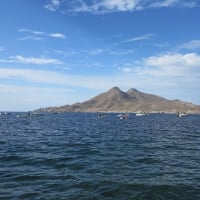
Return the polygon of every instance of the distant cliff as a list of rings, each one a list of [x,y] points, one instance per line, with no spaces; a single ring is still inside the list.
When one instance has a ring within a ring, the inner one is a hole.
[[[128,90],[127,92],[122,91],[117,87],[113,87],[113,88],[89,100],[82,103],[78,103],[70,105],[66,105],[58,107],[54,107],[42,108],[38,111],[47,112],[135,112],[139,111],[148,112],[179,112],[196,113],[200,113],[200,106],[178,100],[168,100],[164,98],[151,94],[144,93],[137,90],[133,88]]]

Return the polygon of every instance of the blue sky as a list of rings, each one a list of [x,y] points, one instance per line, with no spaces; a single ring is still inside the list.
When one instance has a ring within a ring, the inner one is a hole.
[[[0,25],[1,29],[0,38],[0,110],[15,111],[23,111],[36,109],[40,107],[57,106],[84,101],[115,86],[119,87],[125,91],[132,87],[144,92],[151,93],[170,99],[179,99],[200,105],[200,26],[199,22],[200,16],[200,4],[198,0],[80,0],[1,0],[0,5]]]

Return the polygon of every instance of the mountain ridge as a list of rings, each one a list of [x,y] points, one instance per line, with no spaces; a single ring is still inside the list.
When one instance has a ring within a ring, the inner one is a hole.
[[[81,103],[77,103],[70,105],[66,105],[58,107],[51,107],[38,109],[38,111],[45,112],[136,112],[140,111],[147,112],[168,112],[172,113],[179,112],[196,113],[200,113],[200,105],[196,105],[188,102],[184,102],[179,100],[169,100],[159,96],[152,94],[144,93],[134,88],[129,89],[126,93],[119,88],[115,86],[109,90],[98,95],[88,100]]]

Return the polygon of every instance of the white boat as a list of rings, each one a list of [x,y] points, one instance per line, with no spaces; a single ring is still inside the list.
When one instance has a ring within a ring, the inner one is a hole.
[[[188,115],[185,113],[177,113],[177,117],[183,117]]]
[[[138,112],[137,111],[136,116],[142,116],[147,115],[143,112]]]
[[[118,119],[125,120],[123,119],[128,119],[129,115],[127,114],[118,114],[120,115],[116,115],[120,118]]]

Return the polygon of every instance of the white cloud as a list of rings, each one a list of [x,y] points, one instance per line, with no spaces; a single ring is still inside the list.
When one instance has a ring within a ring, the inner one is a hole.
[[[133,72],[133,68],[129,67],[122,67],[124,68],[119,68],[119,70],[121,70],[123,72],[128,73]]]
[[[103,7],[104,7],[109,10],[124,11],[130,11],[134,10],[139,2],[139,0],[105,0],[99,5]]]
[[[191,0],[189,3],[188,0],[159,0],[161,1],[153,0],[98,0],[100,1],[92,0],[89,1],[85,0],[75,0],[73,1],[69,0],[61,1],[55,0],[57,1],[49,0],[49,4],[45,5],[44,7],[50,11],[54,12],[56,11],[60,11],[61,13],[72,12],[78,13],[81,12],[86,12],[96,14],[103,14],[115,12],[132,12],[136,10],[140,10],[150,8],[171,7],[186,7],[191,8],[197,6],[197,4],[196,0]]]
[[[162,1],[156,1],[151,4],[150,7],[154,8],[167,7],[173,7],[178,6],[192,8],[196,6],[197,5],[195,0],[192,1],[192,0],[188,2],[189,1],[184,0],[186,1],[182,0],[183,1],[179,0],[164,0]]]
[[[98,14],[103,14],[107,13],[121,11],[119,12],[131,11],[135,10],[139,1],[140,0],[100,0],[102,1],[98,1],[98,4],[96,1],[92,1],[92,3],[88,4],[87,5],[87,1],[82,1],[78,3],[77,3],[75,7],[71,9],[74,12],[86,12]]]
[[[36,35],[44,35],[45,33],[46,32],[39,31],[35,31],[30,29],[22,28],[17,30],[19,31],[17,32],[26,32]]]
[[[52,58],[44,58],[30,57],[26,57],[19,55],[15,56],[11,56],[9,59],[5,60],[0,60],[0,63],[15,63],[32,64],[40,65],[47,64],[59,65],[63,64],[63,62],[59,60]]]
[[[52,4],[56,7],[59,7],[60,5],[60,0],[52,0]]]
[[[15,56],[14,59],[17,59],[15,60],[21,63],[30,63],[39,65],[42,64],[62,64],[62,62],[56,59],[48,58],[43,58],[27,57],[19,56]]]
[[[143,81],[146,82],[156,81],[159,85],[168,85],[168,81],[172,79],[174,83],[178,80],[175,78],[179,77],[179,81],[184,82],[188,80],[197,80],[200,76],[200,55],[193,53],[189,54],[167,54],[158,56],[154,56],[146,58],[138,63],[137,66],[131,65],[126,66],[121,68],[120,67],[121,71],[128,72],[132,76],[130,80],[128,78],[124,83],[123,79],[127,76],[120,73],[121,74],[102,75],[91,76],[83,75],[78,75],[64,74],[53,71],[24,69],[14,69],[0,68],[0,78],[7,78],[18,77],[24,80],[32,82],[42,83],[57,84],[65,86],[76,86],[88,88],[104,88],[108,86],[117,85],[121,85],[126,86],[128,82],[136,82],[142,80],[139,84],[143,85]]]
[[[131,42],[135,42],[143,40],[147,40],[154,36],[154,34],[146,34],[144,35],[139,36],[131,38],[130,38],[124,41],[124,42],[128,43]]]
[[[198,54],[194,53],[189,53],[187,54],[167,54],[159,56],[153,56],[148,58],[144,60],[144,64],[148,66],[162,67],[166,67],[170,68],[170,67],[174,68],[175,67],[179,67],[183,69],[183,68],[188,67],[196,67],[200,66],[200,57]]]
[[[50,11],[55,12],[57,10],[52,4],[48,4],[44,6],[44,8]]]
[[[0,74],[1,84],[12,82],[19,81],[21,85],[31,85],[31,87],[37,87],[38,84],[42,88],[51,88],[46,96],[47,105],[57,105],[55,97],[61,97],[67,102],[74,103],[78,101],[88,100],[87,99],[114,86],[118,86],[122,89],[128,89],[133,87],[145,92],[151,93],[171,99],[180,99],[182,100],[200,104],[200,95],[198,92],[200,89],[200,55],[195,53],[189,53],[185,54],[177,53],[175,54],[166,54],[148,57],[132,64],[128,64],[123,67],[119,68],[117,72],[110,74],[88,76],[87,74],[83,75],[78,75],[66,74],[48,70],[25,69],[23,68],[18,69],[6,68],[0,68]],[[63,91],[58,89],[59,90],[53,88],[70,88],[68,87],[76,89],[77,93],[73,95],[65,95],[70,98],[67,100],[63,94],[58,93]],[[33,93],[33,100],[37,95],[37,93],[41,95],[42,90],[39,91],[30,89]],[[40,105],[45,105],[44,95],[38,102],[36,108]],[[88,96],[83,91],[87,91],[89,90],[97,91],[92,95]],[[14,98],[14,92],[12,93],[15,89],[13,85],[13,90],[10,88],[8,93],[13,94],[12,100]],[[2,91],[6,92],[0,88],[0,95],[5,97]],[[82,93],[83,95],[79,94],[80,88],[82,88]],[[24,99],[29,98],[23,93]],[[29,105],[34,105],[33,101],[32,101]],[[51,99],[55,100],[55,104],[52,100]]]
[[[18,29],[18,32],[23,33],[27,33],[32,35],[25,36],[20,38],[19,40],[43,40],[43,37],[48,37],[55,38],[64,39],[67,37],[62,33],[48,33],[41,31],[37,31],[25,28],[20,28],[22,29]]]
[[[200,55],[193,53],[186,54],[167,54],[156,56],[147,57],[140,61],[136,62],[131,65],[121,68],[120,70],[127,73],[128,72],[134,76],[135,80],[140,80],[142,85],[146,82],[149,86],[154,85],[160,86],[161,88],[169,86],[178,86],[181,88],[188,87],[190,84],[190,87],[196,87],[200,82]],[[185,84],[188,83],[189,85]]]
[[[148,83],[149,87],[156,88],[156,87],[160,90],[166,91],[167,90],[171,90],[171,93],[174,94],[177,92],[177,94],[182,92],[182,95],[186,95],[185,91],[190,88],[192,90],[198,87],[200,90],[200,55],[193,53],[188,54],[169,54],[157,56],[154,56],[146,58],[141,62],[139,66],[134,68],[133,74],[142,81],[142,84]]]
[[[103,53],[103,49],[98,48],[89,52],[89,55],[98,55]]]
[[[53,84],[67,86],[90,88],[104,88],[108,88],[114,85],[125,87],[130,87],[136,85],[140,87],[153,87],[160,86],[161,88],[165,88],[172,85],[182,87],[184,88],[183,85],[193,87],[200,84],[198,84],[200,79],[200,55],[193,53],[187,54],[168,54],[156,56],[148,57],[135,64],[126,66],[120,68],[120,71],[125,72],[125,74],[121,73],[113,75],[113,74],[91,76],[83,75],[75,75],[58,73],[53,71],[22,69],[0,69],[0,78],[7,78],[18,77],[21,79],[32,82],[49,84]]]
[[[51,37],[56,38],[65,39],[66,37],[64,34],[60,33],[50,33],[52,34],[47,34]]]
[[[176,83],[176,76],[182,76],[182,82],[186,81],[186,77],[190,79],[194,79],[200,76],[200,55],[193,53],[188,54],[168,54],[156,56],[148,57],[137,63],[137,66],[133,66],[129,65],[121,68],[124,72],[132,72],[136,80],[142,78],[140,77],[145,77],[146,80],[150,80],[152,78],[158,78],[159,82],[166,84],[165,79],[173,79]],[[41,83],[61,84],[62,85],[79,86],[97,88],[104,86],[108,83],[112,83],[113,86],[113,78],[116,80],[120,77],[114,77],[112,73],[112,75],[92,76],[88,76],[64,74],[53,71],[24,69],[12,69],[0,68],[0,78],[16,77],[20,77],[26,80]],[[17,58],[22,62],[48,63],[53,61],[29,60],[27,60],[22,57]],[[98,87],[96,83],[104,81]],[[114,81],[119,83],[120,85],[120,81]]]
[[[153,56],[145,58],[136,64],[136,62],[129,66],[120,68],[120,71],[125,73],[126,79],[123,80],[130,83],[132,82],[133,87],[140,89],[146,92],[153,93],[170,99],[174,99],[179,98],[179,99],[195,103],[200,104],[199,97],[200,99],[200,94],[196,91],[200,91],[200,55],[195,53],[190,53],[186,54],[166,54],[157,56]]]
[[[32,40],[39,41],[44,39],[41,37],[30,36],[27,36],[19,38],[19,40]]]
[[[59,10],[60,4],[60,0],[50,0],[50,3],[44,6],[44,8],[48,9],[48,10],[53,12],[57,10],[58,8]]]
[[[60,73],[53,71],[38,70],[28,69],[14,69],[0,68],[0,78],[5,79],[13,79],[15,78],[34,83],[47,84],[51,84],[63,86],[83,87],[84,88],[96,88],[94,89],[102,88],[100,89],[105,88],[109,85],[111,88],[114,83],[115,86],[115,82],[119,83],[118,78],[114,81],[113,78],[111,80],[109,75],[105,76],[100,76],[74,75],[69,75]]]
[[[200,40],[192,40],[183,44],[178,47],[179,51],[181,49],[187,49],[191,50],[200,49]]]
[[[177,0],[163,0],[165,1],[153,2],[151,5],[151,7],[156,7],[154,8],[161,7],[168,7],[173,6],[181,1]]]
[[[10,79],[14,78],[23,79],[21,80],[37,83],[49,83],[51,84],[62,83],[62,79],[63,81],[64,79],[62,75],[55,72],[49,71],[40,70],[26,69],[14,69],[0,68],[0,77],[3,78]],[[59,81],[57,80],[60,79]]]

